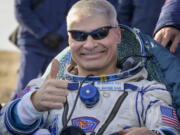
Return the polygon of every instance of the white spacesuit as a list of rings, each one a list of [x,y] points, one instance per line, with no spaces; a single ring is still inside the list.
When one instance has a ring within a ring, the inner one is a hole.
[[[125,71],[119,71],[119,73],[110,75],[92,76],[85,77],[74,75],[66,71],[63,78],[70,81],[68,88],[70,92],[67,98],[67,103],[65,104],[63,109],[56,110],[52,110],[49,112],[38,112],[33,106],[30,98],[31,94],[41,86],[43,79],[32,80],[27,87],[28,91],[31,90],[21,99],[17,99],[9,104],[1,110],[1,117],[0,132],[3,134],[41,134],[46,135],[50,134],[55,135],[59,135],[63,128],[63,127],[74,126],[80,127],[86,134],[109,135],[118,132],[119,130],[134,127],[147,127],[148,129],[157,131],[163,135],[179,135],[180,124],[176,116],[175,110],[171,106],[172,104],[171,97],[165,86],[155,81],[146,81],[147,73],[142,64],[138,64],[134,67]],[[38,129],[40,128],[44,128],[48,130]]]

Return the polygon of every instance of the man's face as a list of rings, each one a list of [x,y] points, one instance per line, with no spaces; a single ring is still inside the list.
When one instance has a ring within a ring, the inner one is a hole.
[[[78,67],[79,75],[87,75],[91,73],[92,74],[96,75],[107,74],[111,74],[116,72],[117,52],[117,44],[120,43],[121,37],[120,32],[118,27],[113,27],[115,28],[106,27],[104,28],[102,27],[107,26],[112,26],[109,20],[108,20],[103,16],[98,15],[94,15],[94,16],[82,19],[78,21],[76,21],[67,29],[72,30],[77,30],[73,33],[73,32],[68,32],[69,40],[69,44],[72,52],[72,56],[73,60],[77,63]],[[93,33],[100,34],[100,39],[95,35],[90,35],[83,37],[79,36],[83,33],[78,33],[77,31],[87,32],[92,32],[93,30]],[[81,37],[80,41],[76,41],[78,40],[74,38],[78,38]],[[96,30],[100,28],[101,28],[103,29]],[[103,33],[98,33],[98,32],[102,32]],[[74,34],[75,37],[73,37],[73,34]],[[107,31],[109,31],[108,35]],[[98,39],[93,39],[96,38]]]

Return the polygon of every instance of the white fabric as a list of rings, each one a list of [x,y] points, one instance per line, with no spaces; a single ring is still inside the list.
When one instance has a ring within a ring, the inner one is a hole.
[[[122,104],[115,117],[111,122],[103,134],[107,135],[120,130],[127,126],[134,127],[139,127],[138,114],[140,119],[141,124],[151,130],[155,129],[159,129],[163,126],[161,122],[161,116],[159,107],[162,105],[166,106],[171,105],[172,101],[169,92],[165,90],[165,86],[159,83],[152,81],[143,80],[144,77],[146,77],[146,72],[143,70],[136,75],[129,78],[122,80],[116,81],[116,84],[119,83],[119,86],[123,86],[125,82],[127,82],[138,87],[137,91],[132,91],[128,88],[128,95]],[[72,120],[78,118],[88,117],[92,117],[99,121],[97,125],[94,130],[96,132],[100,129],[108,117],[114,105],[118,98],[124,91],[118,91],[104,90],[100,90],[100,99],[98,103],[92,108],[88,108],[83,104],[79,98],[78,101],[70,121],[69,121],[68,125],[72,125]],[[25,124],[32,124],[34,121],[42,116],[42,113],[36,111],[31,102],[30,97],[32,92],[26,95],[25,95],[18,105],[18,115],[20,116],[20,120]],[[56,130],[52,130],[55,134],[59,134],[62,129],[62,119],[63,109],[58,110],[52,110],[49,115],[44,117],[44,118],[48,120],[46,126],[47,129],[52,128]],[[77,91],[71,91],[67,98],[69,104],[69,108],[68,117],[70,113],[74,104],[75,98],[77,94]],[[156,101],[154,100],[160,100],[156,103],[152,106],[146,113],[146,110],[151,101]],[[98,84],[94,83],[95,87]],[[91,134],[88,131],[87,135]],[[146,124],[144,122],[146,118]],[[101,85],[98,83],[99,87]],[[136,105],[137,102],[137,107]],[[177,134],[178,135],[178,131]]]
[[[36,131],[33,135],[51,135],[49,131],[46,129],[40,129]]]
[[[36,90],[34,90],[28,93],[24,96],[23,96],[22,100],[18,103],[17,108],[17,113],[19,117],[19,118],[23,124],[27,125],[31,125],[32,124],[38,119],[42,116],[43,112],[38,112],[34,107],[31,101],[31,97],[32,93]]]
[[[157,84],[157,82],[151,82],[144,80],[143,80],[139,82],[132,82],[130,83],[140,87],[137,91],[132,91],[128,90],[129,94],[124,101],[117,114],[113,121],[111,122],[103,134],[107,135],[120,130],[127,126],[135,127],[139,127],[138,118],[136,111],[136,107],[135,103],[136,103],[137,92],[144,88],[148,86],[150,86],[143,96],[143,99],[139,95],[137,100],[138,104],[138,110],[137,110],[140,115],[140,119],[143,127],[144,125],[151,130],[155,129],[159,129],[162,125],[161,124],[161,117],[159,106],[162,105],[167,106],[167,104],[171,104],[171,100],[169,92],[163,90],[159,90],[149,91],[148,90],[153,89],[157,86],[156,88],[160,88],[164,89],[165,85]],[[70,121],[67,125],[72,125],[72,119],[84,117],[91,117],[95,118],[100,121],[100,122],[95,129],[96,133],[101,127],[105,121],[108,117],[114,105],[118,98],[122,93],[122,91],[107,91],[100,90],[100,101],[92,108],[86,108],[86,106],[82,103],[80,99],[78,101]],[[61,131],[62,127],[62,116],[63,110],[53,110],[50,115],[49,118],[49,124],[53,121],[55,117],[58,117],[58,131]],[[71,110],[74,103],[77,92],[78,91],[72,91],[68,96],[69,110],[68,114],[69,114]],[[145,110],[151,101],[158,100],[156,99],[160,100],[160,101],[150,108],[146,115],[145,111],[141,111],[143,110],[141,102],[143,100],[144,108]],[[143,123],[143,122],[146,116],[146,120],[147,118],[145,125]],[[157,98],[160,97],[158,93],[161,93],[161,99]],[[143,116],[141,117],[142,112]],[[89,134],[91,133],[87,133],[87,135]],[[122,84],[122,82],[119,83]]]

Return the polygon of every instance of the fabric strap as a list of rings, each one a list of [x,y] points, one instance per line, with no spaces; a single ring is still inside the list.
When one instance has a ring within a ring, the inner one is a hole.
[[[125,92],[120,96],[119,97],[114,106],[110,114],[102,126],[98,131],[96,135],[102,135],[112,120],[113,120],[117,113],[121,105],[125,99],[127,97],[128,93],[127,91],[123,91]]]

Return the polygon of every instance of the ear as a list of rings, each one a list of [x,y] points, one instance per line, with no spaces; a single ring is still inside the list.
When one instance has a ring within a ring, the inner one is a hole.
[[[121,31],[120,27],[116,27],[115,30],[115,39],[118,45],[119,44],[121,43]]]
[[[67,33],[68,37],[68,42],[69,46],[71,41],[70,40],[70,36],[71,36],[69,32]]]

